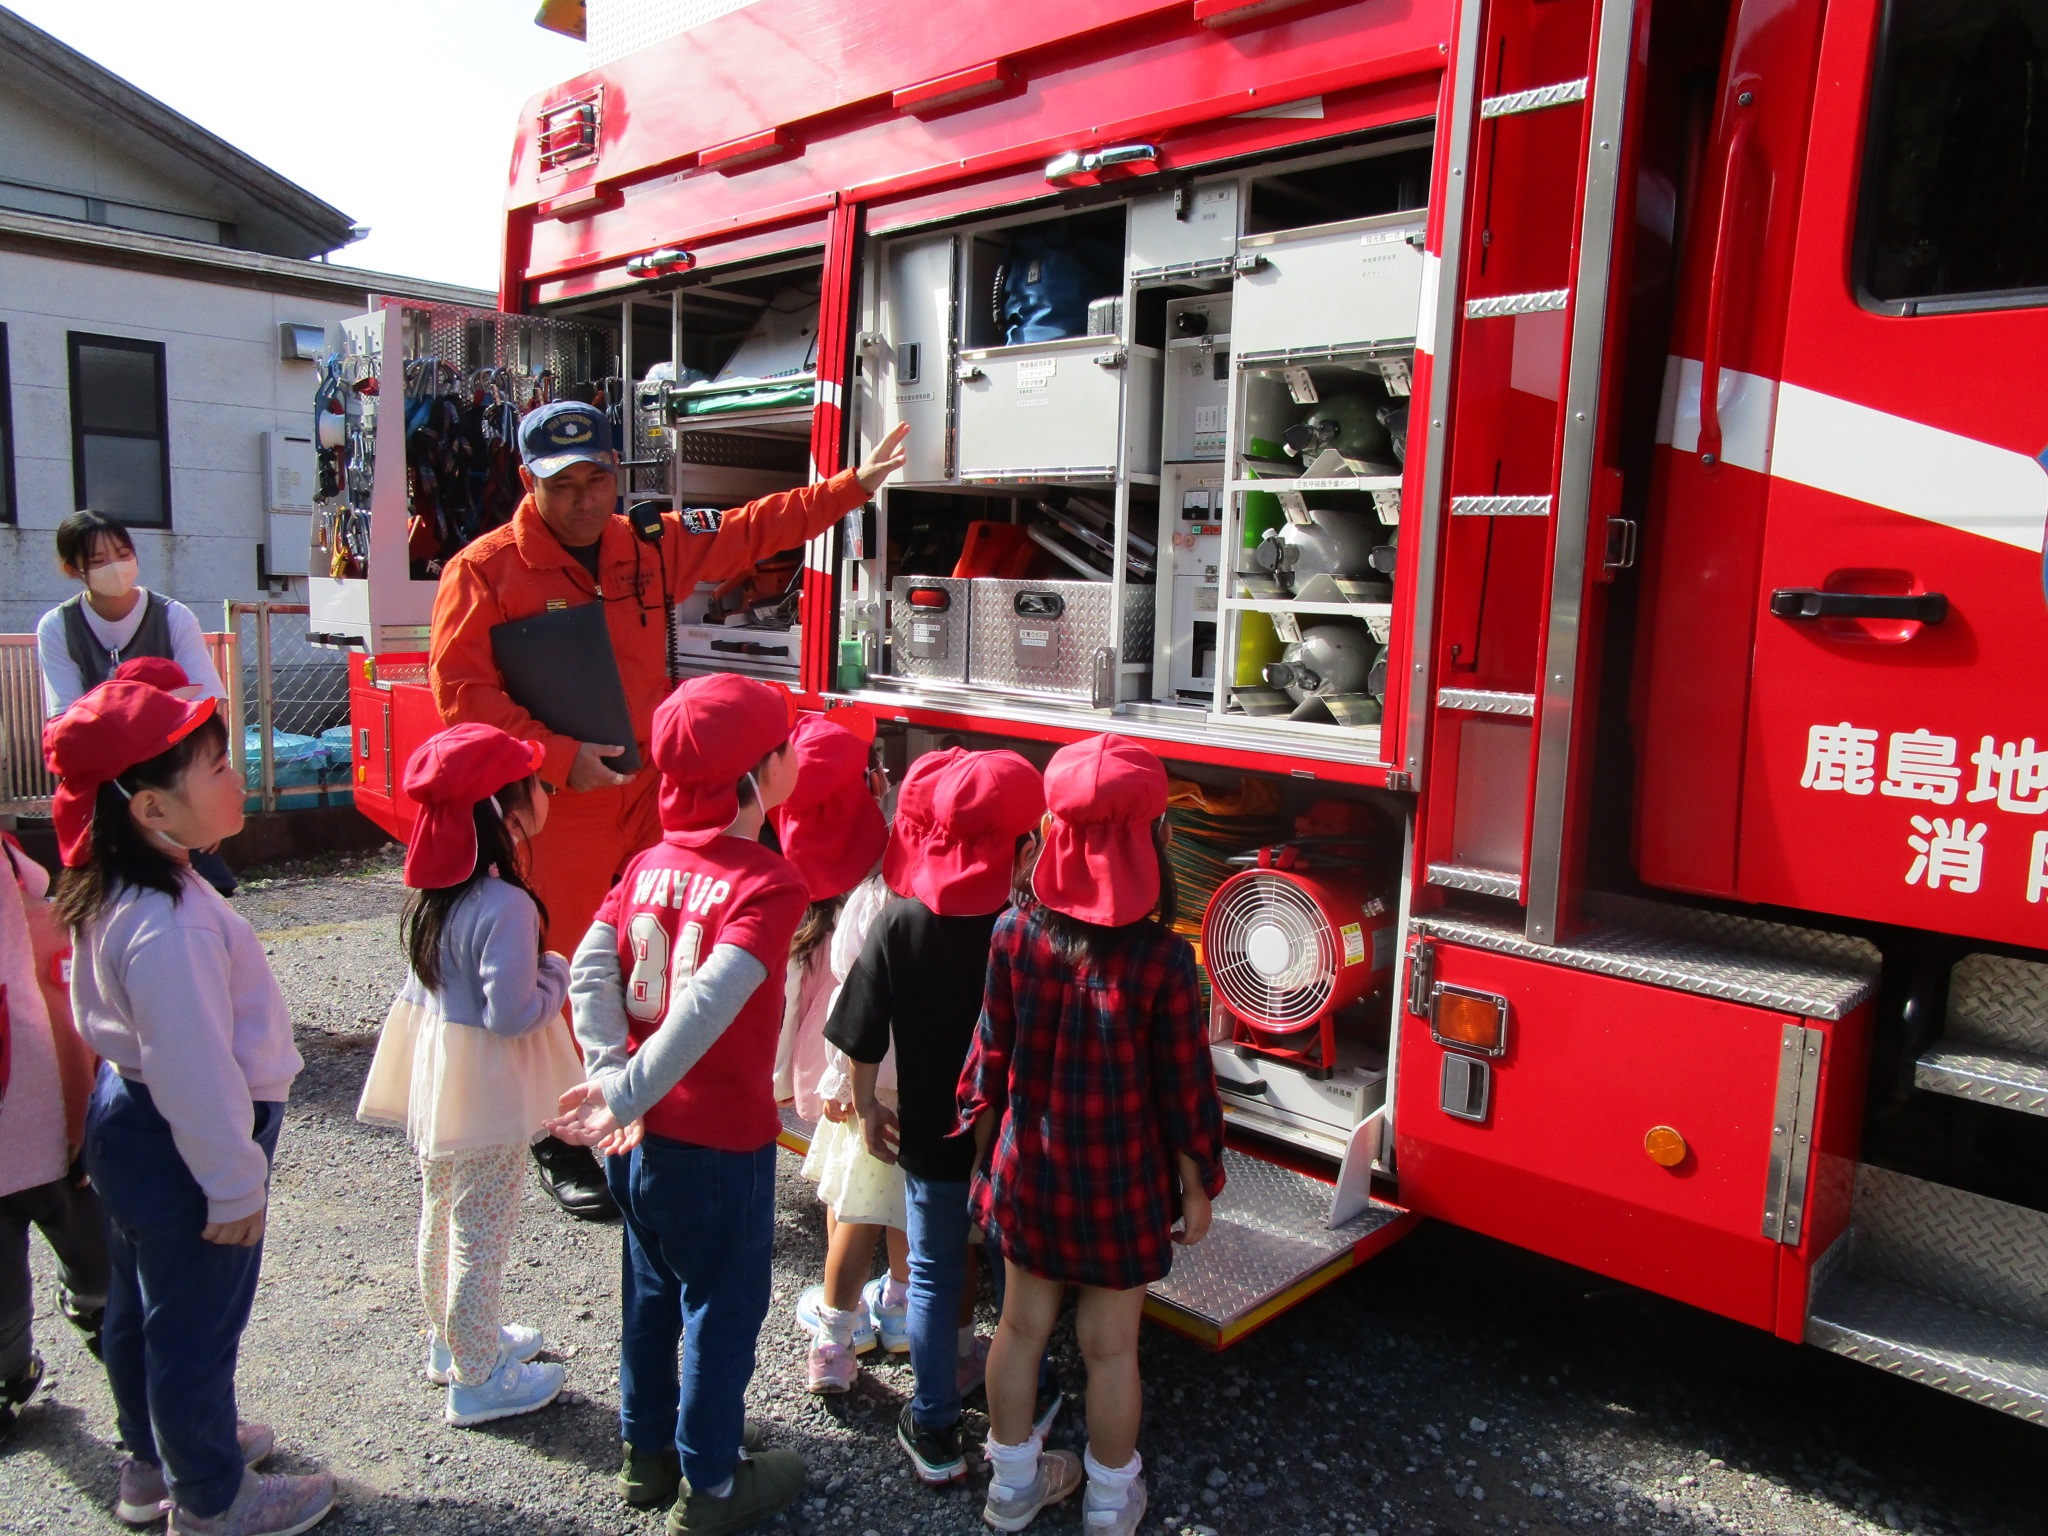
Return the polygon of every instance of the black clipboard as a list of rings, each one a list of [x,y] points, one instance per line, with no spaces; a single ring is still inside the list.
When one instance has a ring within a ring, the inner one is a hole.
[[[628,705],[601,602],[588,602],[498,624],[489,631],[493,655],[507,695],[549,730],[581,742],[624,743],[623,753],[602,761],[617,773],[632,774],[641,767]]]

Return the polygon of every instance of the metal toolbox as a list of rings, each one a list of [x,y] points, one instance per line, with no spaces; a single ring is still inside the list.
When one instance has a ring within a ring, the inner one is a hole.
[[[1417,335],[1424,261],[1422,212],[1414,211],[1240,238],[1231,323],[1234,344],[1240,356],[1260,356],[1278,352],[1329,352],[1378,345],[1411,345]]]
[[[1125,469],[1149,474],[1157,469],[1156,415],[1161,357],[1156,348],[1128,346],[1113,336],[1092,336],[963,351],[958,364],[958,472],[961,480],[1112,479],[1118,471],[1120,443],[1132,444]],[[1119,433],[1127,387],[1131,403],[1128,437]]]
[[[1112,583],[978,578],[972,581],[967,678],[976,686],[1020,693],[1086,699],[1104,708],[1135,692],[1124,679],[1140,680],[1151,662],[1156,594],[1151,587],[1125,586],[1122,644],[1113,650],[1110,631]]]
[[[677,651],[683,666],[792,679],[798,674],[802,649],[802,626],[774,629],[681,623],[677,628]]]
[[[891,675],[959,683],[968,681],[970,607],[973,583],[966,579],[900,576],[891,583],[890,604]]]

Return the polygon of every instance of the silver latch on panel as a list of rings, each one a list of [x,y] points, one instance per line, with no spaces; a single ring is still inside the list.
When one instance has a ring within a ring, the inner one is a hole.
[[[1234,269],[1239,274],[1251,273],[1263,269],[1268,263],[1268,257],[1262,252],[1239,252],[1235,258]]]
[[[1616,517],[1607,518],[1603,564],[1605,569],[1615,571],[1632,568],[1637,561],[1638,529],[1635,520]]]
[[[980,366],[970,363],[963,363],[956,366],[955,375],[957,381],[963,383],[977,381],[986,378],[985,372]]]
[[[1127,360],[1126,348],[1119,347],[1094,355],[1092,359],[1094,363],[1105,368],[1113,369],[1125,367]]]
[[[1427,1017],[1434,983],[1434,946],[1427,938],[1417,938],[1410,946],[1408,953],[1409,968],[1407,994],[1407,1008],[1410,1013],[1422,1017]]]
[[[1112,709],[1117,702],[1118,660],[1117,651],[1111,647],[1105,646],[1094,649],[1091,659],[1091,701],[1094,707],[1101,709]]]

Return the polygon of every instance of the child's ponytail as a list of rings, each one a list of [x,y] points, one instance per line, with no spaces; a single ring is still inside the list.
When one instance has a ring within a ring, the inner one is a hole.
[[[455,885],[415,890],[401,917],[401,935],[413,973],[428,990],[438,989],[442,981],[441,944],[451,912],[479,880],[491,874],[524,892],[537,908],[541,933],[545,935],[548,919],[546,907],[527,881],[525,846],[506,823],[509,815],[527,810],[536,794],[543,792],[537,777],[531,776],[504,786],[494,798],[476,802],[473,812],[478,853],[476,863],[467,877]],[[539,948],[545,951],[544,937]]]

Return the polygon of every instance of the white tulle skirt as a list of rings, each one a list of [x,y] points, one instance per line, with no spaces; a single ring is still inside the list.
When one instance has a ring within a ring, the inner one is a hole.
[[[883,1163],[867,1150],[858,1119],[853,1116],[842,1122],[820,1119],[800,1172],[818,1185],[819,1198],[841,1222],[906,1228],[906,1198],[903,1172],[899,1166]]]
[[[504,1037],[477,1026],[446,1021],[431,995],[409,983],[394,1003],[384,1025],[357,1110],[359,1120],[402,1128],[419,1154],[427,1158],[493,1146],[524,1145],[541,1138],[543,1122],[559,1114],[559,1096],[585,1079],[582,1066],[566,1028],[553,1021],[522,1036]]]

